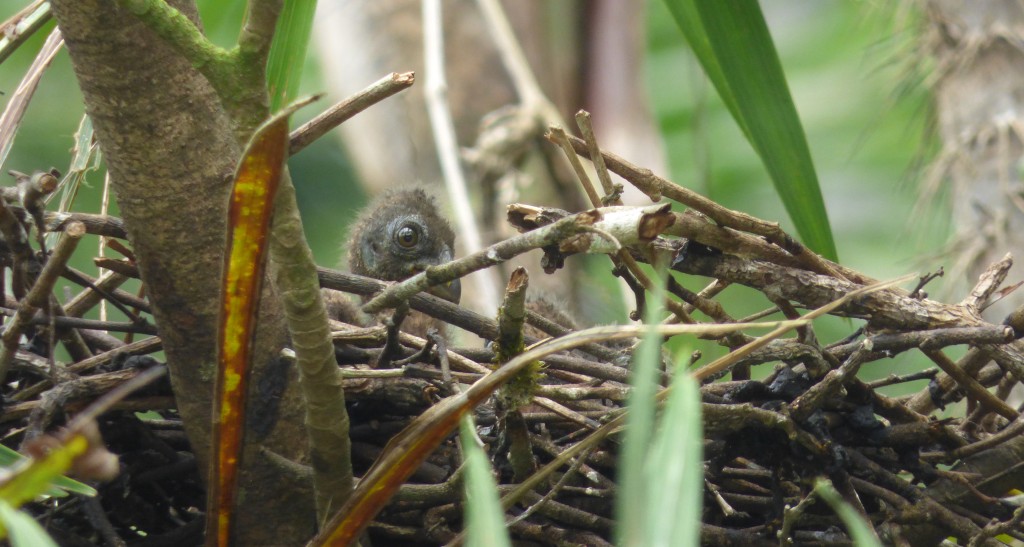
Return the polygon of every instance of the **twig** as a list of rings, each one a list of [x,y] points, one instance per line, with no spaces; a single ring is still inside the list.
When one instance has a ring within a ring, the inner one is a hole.
[[[599,219],[600,213],[592,212],[569,217],[549,226],[510,238],[485,249],[446,264],[429,267],[424,271],[404,281],[390,287],[362,307],[366,313],[375,313],[383,309],[394,306],[415,294],[437,284],[446,283],[472,272],[498,264],[527,251],[555,244],[568,237],[582,232],[582,226],[591,225]]]
[[[945,457],[957,460],[967,458],[1015,438],[1024,433],[1024,418],[1019,417],[1001,431],[979,441],[959,448],[950,453],[942,455]]]
[[[458,226],[461,244],[468,254],[479,252],[484,246],[473,210],[470,205],[465,178],[460,165],[459,152],[454,125],[447,102],[447,86],[445,74],[441,0],[423,0],[423,25],[425,64],[425,99],[445,184]],[[499,282],[496,271],[490,270],[470,279],[476,284],[483,309],[496,311],[499,300],[498,291]]]
[[[602,204],[608,205],[607,200],[599,197],[589,177],[568,141],[568,136],[561,127],[551,127],[551,134],[555,143],[559,145],[576,174],[586,194],[594,207],[598,207]],[[627,284],[632,288],[638,285],[649,291],[653,291],[653,284],[629,253],[620,247],[611,259]],[[682,322],[690,323],[694,322],[682,305],[670,299],[666,299],[664,305]],[[635,291],[637,303],[636,316],[642,317],[644,300],[642,294]],[[591,147],[597,150],[597,142],[593,141]],[[606,199],[608,194],[612,190],[606,190]],[[626,279],[627,274],[633,279]],[[607,177],[606,169],[603,176]],[[594,137],[591,131],[590,136]]]
[[[782,230],[777,223],[764,221],[743,213],[728,209],[707,198],[674,183],[653,174],[650,170],[638,167],[611,153],[602,152],[603,158],[609,169],[630,182],[657,203],[663,195],[700,211],[719,224],[766,237],[772,242],[779,245],[799,260],[810,270],[844,280],[850,275],[852,281],[859,283],[871,281],[846,269],[840,272],[838,267],[812,252]],[[569,134],[568,140],[578,155],[588,154],[586,142]]]
[[[127,232],[122,219],[112,216],[73,212],[48,212],[44,213],[44,218],[47,230],[53,232],[62,231],[66,225],[72,222],[80,222],[85,225],[88,234],[123,239],[127,239]]]
[[[579,128],[587,145],[590,158],[598,175],[598,178],[602,185],[605,195],[602,199],[602,205],[622,205],[621,194],[623,189],[621,185],[614,185],[612,182],[600,151],[592,125],[590,113],[584,110],[579,110],[575,117]]]
[[[799,325],[789,323],[798,323],[804,326],[810,320],[832,312],[849,302],[878,292],[906,281],[910,276],[905,276],[893,280],[872,285],[854,290],[833,301],[826,304],[806,314],[798,322],[790,321],[783,323],[773,331],[760,337],[727,355],[693,372],[693,377],[699,380],[710,377],[718,373],[739,361],[743,357],[762,347],[771,341]]]
[[[160,339],[155,337],[138,341],[124,346],[89,358],[66,367],[69,373],[81,374],[110,362],[115,358],[121,356],[143,355],[162,350],[162,343]],[[25,401],[40,394],[53,384],[45,380],[23,389],[11,397],[14,401]]]
[[[615,252],[617,245],[613,245],[603,238],[587,232],[588,227],[595,225],[602,230],[612,234],[618,245],[625,246],[643,244],[651,241],[667,226],[668,204],[646,208],[634,207],[615,207],[582,212],[500,242],[471,255],[441,265],[428,267],[425,271],[392,286],[362,307],[365,312],[372,313],[394,306],[416,293],[438,284],[447,283],[466,274],[501,263],[515,256],[537,248],[555,248],[559,256],[582,252],[599,253]]]
[[[525,299],[529,281],[529,276],[526,269],[520,267],[513,271],[506,289],[502,305],[498,308],[498,336],[496,340],[495,351],[498,365],[505,362],[521,352],[524,348],[523,328],[526,315]]]
[[[785,506],[783,513],[783,521],[781,529],[778,534],[780,546],[787,547],[793,545],[793,540],[792,531],[794,526],[808,509],[816,502],[817,498],[813,490],[795,506]]]
[[[44,0],[35,0],[5,21],[0,27],[0,64],[8,57],[50,19],[52,15],[48,1]]]
[[[1004,344],[1013,340],[1012,330],[1002,325],[984,325],[973,327],[957,327],[874,334],[870,336],[874,351],[896,353],[919,347],[934,350],[949,346],[977,343]],[[840,359],[844,359],[858,347],[861,343],[853,341],[830,345],[826,349]]]
[[[305,124],[291,132],[290,137],[289,155],[296,154],[334,128],[373,105],[412,86],[415,80],[414,72],[405,73],[393,73],[380,79],[361,91],[343,100],[317,116]]]
[[[910,296],[914,298],[927,298],[927,293],[923,292],[923,288],[931,281],[944,275],[944,270],[941,266],[935,273],[930,272],[921,277],[917,286],[911,291]]]
[[[51,32],[20,83],[5,107],[3,113],[0,117],[0,165],[5,164],[13,142],[18,127],[43,73],[53,60],[63,44],[63,39],[59,30],[55,28]]]
[[[116,272],[107,272],[94,282],[83,279],[90,285],[66,302],[65,309],[67,315],[73,317],[81,317],[87,311],[95,306],[112,291],[128,280],[128,277]],[[134,320],[139,318],[133,314],[126,314]],[[130,308],[124,307],[123,311],[131,312]]]
[[[827,373],[823,378],[791,403],[791,412],[794,419],[798,422],[803,423],[829,399],[835,396],[851,376],[855,376],[860,367],[868,358],[872,350],[871,340],[863,341],[857,351],[853,352],[840,367]]]
[[[874,390],[879,388],[897,384],[926,379],[932,379],[939,371],[936,369],[925,370],[903,375],[890,374],[888,377],[874,381],[865,384],[868,388]]]
[[[86,329],[100,331],[121,332],[154,335],[158,334],[156,328],[143,319],[138,322],[123,322],[86,319],[72,316],[52,316],[45,314],[37,314],[26,320],[26,325],[47,325],[52,324],[59,328]],[[17,310],[0,306],[0,312],[5,315],[13,316],[17,315]]]
[[[978,381],[969,375],[955,363],[946,356],[941,351],[922,348],[922,352],[944,372],[954,379],[960,387],[967,391],[970,396],[989,409],[1010,420],[1016,420],[1019,414],[1012,408],[978,383]]]
[[[986,303],[1003,282],[1013,264],[1012,255],[1008,252],[1002,259],[988,266],[984,272],[979,276],[979,280],[960,305],[969,310],[976,315],[980,314]]]
[[[71,254],[85,232],[84,226],[80,224],[73,224],[68,226],[28,294],[24,297],[14,318],[7,324],[2,336],[2,348],[0,348],[0,385],[4,381],[24,329],[30,322],[35,312],[45,306],[49,300],[52,289]]]
[[[763,290],[770,286],[777,290],[780,297],[796,302],[808,308],[815,308],[833,300],[836,296],[857,290],[860,286],[846,280],[764,262],[747,260],[727,255],[710,256],[690,254],[673,264],[672,269],[684,273],[706,276]],[[869,324],[874,328],[891,328],[899,330],[923,330],[947,327],[978,326],[984,324],[961,308],[930,300],[909,299],[902,291],[895,289],[867,295],[861,300],[854,301],[840,311],[847,316],[856,317],[870,316]]]
[[[131,394],[167,374],[167,368],[163,366],[156,366],[143,371],[129,371],[132,373],[127,380],[121,382],[101,398],[91,404],[74,418],[66,430],[74,433],[84,422],[94,420]]]
[[[566,126],[554,105],[549,101],[542,91],[517,40],[500,3],[496,0],[476,0],[488,30],[493,39],[507,71],[519,97],[525,109],[542,118],[547,125]]]

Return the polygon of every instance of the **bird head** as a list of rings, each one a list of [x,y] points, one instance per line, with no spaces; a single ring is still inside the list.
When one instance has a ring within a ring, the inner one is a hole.
[[[449,224],[442,216],[434,199],[422,189],[414,187],[395,190],[386,193],[372,203],[356,223],[352,242],[349,247],[349,264],[354,273],[388,281],[401,281],[423,271],[428,267],[451,261],[454,255],[454,233]],[[456,280],[449,284],[434,286],[429,291],[442,298],[457,303],[461,295],[461,284]]]

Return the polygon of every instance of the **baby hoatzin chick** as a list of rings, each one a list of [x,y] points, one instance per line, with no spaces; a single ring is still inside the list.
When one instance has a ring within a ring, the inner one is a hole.
[[[454,232],[446,219],[442,216],[435,199],[421,187],[403,187],[386,192],[372,202],[360,215],[353,227],[348,249],[348,263],[353,273],[386,281],[402,281],[432,266],[451,261],[454,253]],[[412,311],[401,328],[405,331],[422,337],[431,326],[443,331],[443,323]],[[456,280],[449,284],[432,287],[428,292],[455,303],[459,303],[462,285]]]

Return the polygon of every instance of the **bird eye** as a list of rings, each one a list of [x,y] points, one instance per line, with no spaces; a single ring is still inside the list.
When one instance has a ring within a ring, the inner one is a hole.
[[[419,230],[412,226],[407,225],[401,227],[395,234],[395,240],[398,245],[404,248],[409,249],[413,247],[418,243],[419,237]]]

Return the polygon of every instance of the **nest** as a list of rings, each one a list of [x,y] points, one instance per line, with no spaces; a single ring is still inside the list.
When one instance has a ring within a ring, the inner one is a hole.
[[[517,498],[508,513],[512,537],[538,544],[609,544],[613,535],[620,440],[607,426],[623,414],[630,391],[630,370],[639,326],[584,330],[525,300],[526,273],[513,274],[499,318],[486,318],[419,291],[427,286],[496,264],[530,249],[544,248],[544,269],[555,271],[576,253],[610,253],[616,271],[634,290],[638,313],[660,295],[674,323],[691,326],[732,350],[725,358],[692,369],[701,382],[705,482],[701,541],[708,545],[850,542],[840,519],[822,505],[812,505],[814,481],[825,477],[886,542],[930,545],[950,536],[984,545],[1005,534],[1022,541],[1020,508],[1007,495],[1022,484],[1024,441],[1020,411],[1005,400],[1024,375],[1024,355],[1017,340],[1024,334],[1024,317],[1017,311],[999,325],[984,322],[979,313],[1001,290],[1011,259],[993,264],[962,303],[950,305],[928,299],[921,290],[928,276],[910,291],[880,282],[811,253],[773,224],[729,210],[605,152],[602,162],[654,198],[668,197],[691,208],[681,214],[662,204],[646,207],[617,206],[614,192],[597,208],[580,214],[522,204],[509,206],[509,219],[523,234],[394,286],[331,269],[320,272],[322,286],[368,297],[367,311],[408,307],[495,342],[485,348],[450,347],[442,334],[421,338],[384,326],[336,325],[335,339],[351,421],[352,459],[356,476],[368,475],[396,435],[423,420],[420,415],[483,380],[535,344],[546,350],[474,409],[478,434],[485,444],[503,495],[599,431],[607,436]],[[104,263],[118,271],[98,280],[63,268],[74,243],[62,243],[50,254],[27,251],[29,229],[62,230],[68,242],[87,232],[125,237],[118,218],[45,214],[11,197],[7,210],[28,210],[7,224],[7,265],[33,283],[16,284],[0,363],[10,367],[1,422],[8,441],[38,437],[95,397],[161,364],[145,356],[161,348],[156,336],[128,343],[109,336],[116,330],[152,335],[145,301],[115,287],[137,273],[129,261]],[[98,422],[106,447],[121,457],[121,476],[99,487],[100,496],[36,504],[32,510],[47,518],[49,531],[65,546],[126,537],[132,546],[197,542],[202,534],[203,491],[195,456],[191,453],[166,381],[117,403]],[[464,509],[460,451],[451,437],[430,453],[369,527],[370,538],[383,544],[443,544],[459,540]],[[782,319],[768,335],[752,336],[714,297],[731,283],[761,291]],[[907,351],[920,352],[936,365],[933,369],[868,383],[856,377],[861,365]],[[670,280],[665,292],[650,292],[653,282],[635,265],[653,261],[675,274],[703,276],[711,283],[698,294]],[[860,325],[846,340],[821,344],[807,318],[827,313],[854,319]],[[121,324],[74,320],[102,298],[129,310],[132,321]],[[88,287],[62,310],[50,300],[55,270]],[[886,385],[928,378],[928,388],[908,397],[888,398],[878,390]],[[83,351],[66,363],[47,362],[56,338]],[[938,419],[932,413],[966,398],[963,415]],[[309,467],[282,461],[282,472],[294,473],[297,481],[309,481]],[[943,351],[954,346],[968,346],[967,354],[954,363]],[[570,149],[585,154],[586,143],[555,134]],[[663,389],[673,380],[671,367],[662,369],[658,382]],[[771,367],[764,380],[750,380],[754,367]],[[18,348],[18,334],[29,335],[32,345]],[[710,319],[698,323],[695,311]]]

